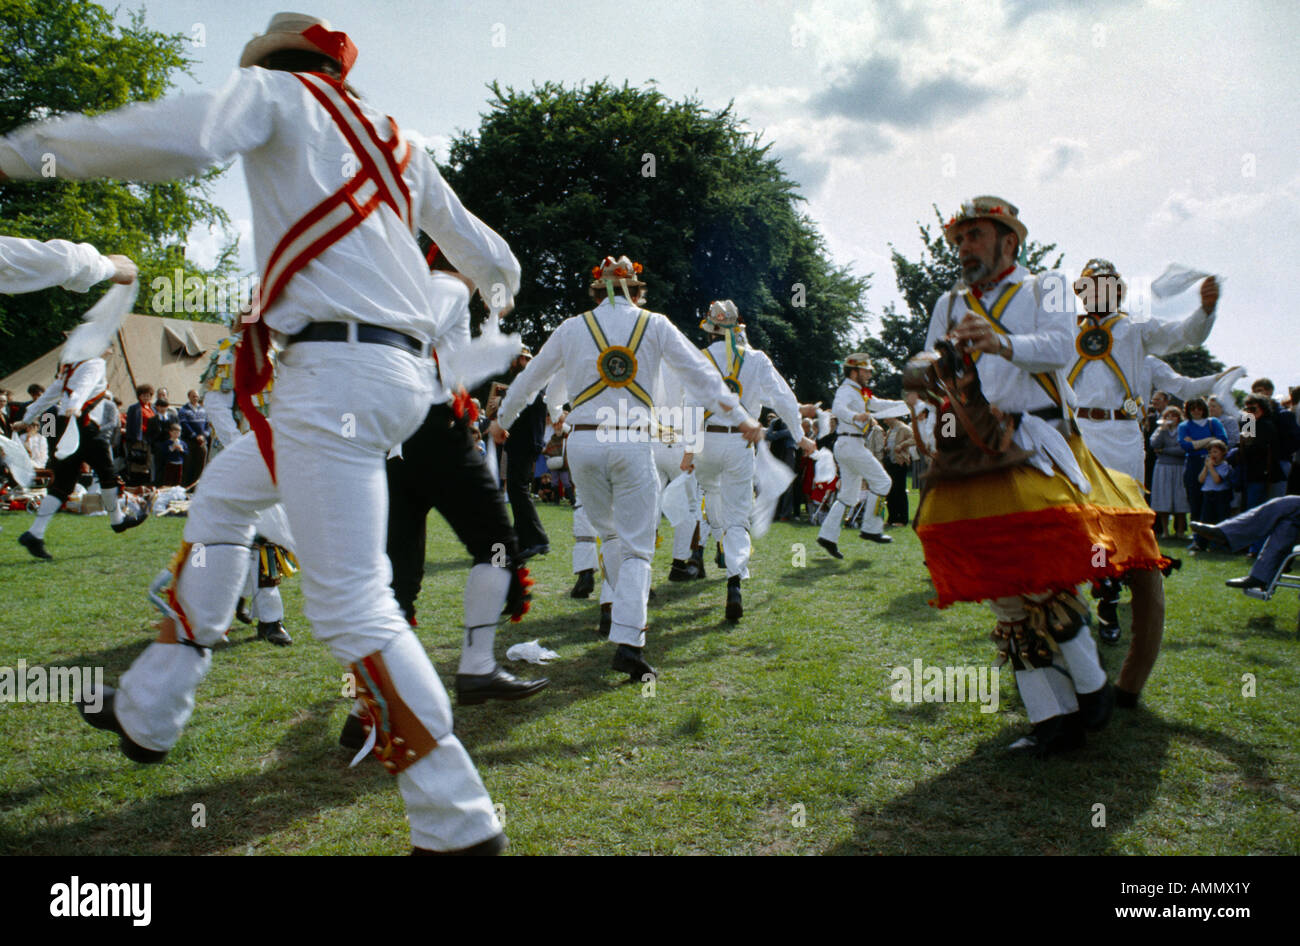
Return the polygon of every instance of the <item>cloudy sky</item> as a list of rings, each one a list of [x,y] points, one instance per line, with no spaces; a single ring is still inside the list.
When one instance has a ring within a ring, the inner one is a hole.
[[[1090,256],[1109,257],[1138,288],[1174,261],[1221,274],[1225,291],[1209,349],[1222,359],[1283,383],[1300,384],[1300,320],[1285,297],[1290,262],[1300,257],[1300,77],[1293,46],[1300,31],[1300,5],[1292,0],[878,0],[654,0],[645,4],[500,0],[350,3],[318,0],[308,10],[350,33],[361,53],[349,79],[400,123],[444,142],[457,130],[477,128],[492,79],[521,89],[545,81],[655,81],[669,98],[694,96],[713,109],[734,105],[796,179],[836,261],[873,276],[868,308],[874,313],[898,298],[889,261],[890,245],[917,256],[916,223],[932,220],[932,203],[948,214],[967,196],[995,193],[1018,205],[1032,239],[1058,243],[1072,276]],[[150,27],[193,37],[194,79],[181,79],[182,90],[218,87],[234,66],[244,44],[283,3],[169,0],[145,6]],[[248,206],[237,170],[216,194],[248,241]],[[1154,311],[1189,311],[1196,303],[1190,293]],[[196,233],[195,255],[210,253],[215,240]],[[244,246],[244,266],[252,269],[251,247]]]

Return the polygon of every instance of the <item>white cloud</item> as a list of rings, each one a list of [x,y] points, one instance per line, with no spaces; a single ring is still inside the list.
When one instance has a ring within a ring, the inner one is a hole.
[[[1300,177],[1296,177],[1277,189],[1248,193],[1242,192],[1198,194],[1189,189],[1170,190],[1165,199],[1149,218],[1148,225],[1154,227],[1167,227],[1195,220],[1217,223],[1230,223],[1258,217],[1262,219],[1266,214],[1275,217],[1294,216],[1300,207]]]

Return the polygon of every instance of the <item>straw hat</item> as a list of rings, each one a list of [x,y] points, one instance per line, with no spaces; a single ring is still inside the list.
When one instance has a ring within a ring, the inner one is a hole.
[[[1013,230],[1017,235],[1022,247],[1027,237],[1027,228],[1018,218],[1018,208],[999,197],[986,195],[973,198],[963,203],[959,211],[944,224],[944,233],[949,242],[953,242],[954,231],[959,224],[980,219],[987,219],[1001,222]]]
[[[245,46],[240,58],[240,67],[255,66],[272,53],[283,50],[300,50],[324,54],[338,63],[342,75],[346,77],[357,57],[358,49],[346,33],[334,30],[327,20],[303,14],[283,12],[274,15],[264,33],[255,37]]]
[[[705,317],[698,326],[711,334],[725,335],[728,330],[734,330],[738,327],[740,320],[737,307],[732,300],[721,300],[712,302]]]

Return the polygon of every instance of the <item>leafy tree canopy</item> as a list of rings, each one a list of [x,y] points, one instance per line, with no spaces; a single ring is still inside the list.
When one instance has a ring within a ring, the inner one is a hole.
[[[511,322],[531,346],[539,345],[564,318],[589,309],[590,269],[607,254],[624,255],[644,264],[648,307],[665,314],[695,341],[703,341],[697,327],[711,300],[730,298],[738,305],[752,345],[767,352],[803,399],[824,398],[833,387],[854,319],[860,317],[869,281],[831,263],[819,232],[801,207],[795,184],[730,109],[710,112],[694,101],[671,102],[656,89],[596,83],[579,89],[548,82],[527,92],[490,85],[493,98],[477,132],[455,137],[443,174],[467,206],[505,237],[524,267],[524,281]]]
[[[100,113],[134,101],[156,100],[172,86],[174,73],[187,69],[183,34],[168,35],[146,28],[143,13],[132,14],[128,26],[117,25],[111,12],[88,0],[0,0],[0,135],[30,122],[75,112]],[[194,181],[147,184],[101,181],[76,182],[57,179],[0,183],[0,234],[45,240],[58,238],[90,243],[104,253],[124,253],[139,264],[142,289],[138,307],[146,305],[153,276],[172,277],[178,267],[188,275],[230,276],[235,268],[236,241],[229,237],[215,269],[206,272],[183,258],[187,236],[196,225],[218,225],[229,235],[227,214],[209,200],[211,183],[222,170],[217,168]],[[44,292],[0,297],[0,374],[9,373],[57,344],[94,299],[57,288]]]

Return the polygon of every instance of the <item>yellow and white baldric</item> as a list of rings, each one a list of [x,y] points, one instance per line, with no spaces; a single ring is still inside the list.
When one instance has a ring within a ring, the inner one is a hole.
[[[726,387],[739,397],[743,397],[743,388],[739,376],[744,363],[746,347],[742,340],[738,310],[733,300],[719,300],[711,303],[707,312],[699,327],[712,334],[721,336],[724,346],[725,366],[720,364],[708,348],[704,349],[704,354],[722,376]],[[712,412],[706,411],[705,418],[712,416]]]
[[[979,299],[968,289],[964,292],[963,298],[968,309],[985,319],[998,335],[1007,336],[1011,334],[1001,322],[1001,318],[1007,307],[1024,285],[1024,281],[1006,285],[990,309],[986,309]],[[1043,372],[1030,375],[1056,404],[1064,410],[1065,404],[1055,378],[1051,373]],[[949,318],[950,324],[955,293],[950,294]],[[972,352],[972,360],[977,363],[983,352]]]
[[[653,410],[653,401],[650,395],[636,380],[638,366],[636,355],[650,321],[650,313],[645,310],[640,310],[627,345],[610,345],[593,311],[589,311],[583,314],[582,318],[598,350],[596,365],[599,378],[576,396],[572,402],[572,407],[576,408],[608,388],[627,389],[628,393]]]
[[[1075,344],[1078,357],[1068,374],[1067,379],[1072,387],[1086,365],[1095,362],[1103,362],[1121,383],[1125,393],[1123,411],[1128,417],[1137,419],[1143,399],[1135,395],[1123,371],[1114,358],[1113,347],[1114,340],[1111,328],[1120,319],[1125,317],[1125,313],[1118,313],[1081,331],[1077,336]]]

